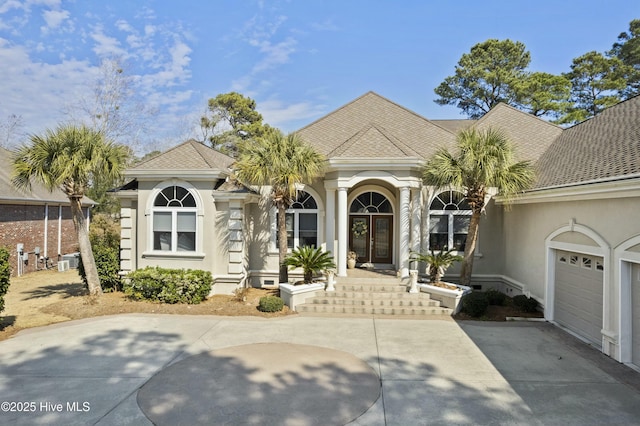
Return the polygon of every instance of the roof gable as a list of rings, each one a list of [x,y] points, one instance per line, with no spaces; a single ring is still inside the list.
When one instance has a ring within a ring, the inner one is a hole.
[[[537,188],[556,186],[627,176],[640,173],[640,95],[608,108],[592,118],[565,130],[540,158],[537,164],[538,176]]]
[[[387,158],[420,157],[418,153],[382,128],[374,124],[370,124],[328,154],[328,158],[343,157],[356,157]]]
[[[426,159],[441,146],[451,146],[455,141],[454,134],[443,128],[432,123],[425,118],[373,92],[369,92],[297,131],[301,137],[329,159],[339,157],[381,158],[387,155],[409,157],[421,156]]]
[[[475,125],[477,129],[481,129],[493,128],[502,131],[514,144],[516,148],[516,154],[520,160],[526,160],[535,161],[544,153],[554,140],[562,134],[563,129],[557,125],[553,124],[503,103],[500,103],[483,116]]]
[[[228,169],[234,160],[230,157],[203,144],[194,140],[189,140],[139,164],[129,170],[129,174],[139,171],[147,171],[156,170],[160,171],[177,170],[218,170],[223,171]]]

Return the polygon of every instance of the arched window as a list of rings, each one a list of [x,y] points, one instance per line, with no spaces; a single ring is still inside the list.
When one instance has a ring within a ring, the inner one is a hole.
[[[286,212],[287,246],[291,249],[305,245],[318,247],[318,208],[317,203],[313,196],[305,191],[299,191],[295,200]],[[276,232],[276,247],[278,246],[277,231]],[[276,216],[276,225],[277,223],[277,214]]]
[[[155,198],[152,211],[153,219],[153,250],[173,252],[184,251],[196,251],[196,222],[197,209],[195,197],[185,188],[176,185],[164,188]]]
[[[464,251],[469,224],[472,212],[468,203],[465,199],[462,193],[454,191],[446,191],[437,195],[432,201],[429,208],[429,227],[430,231],[429,242],[429,248],[434,250],[453,249],[459,251]]]
[[[359,195],[351,204],[350,209],[350,213],[392,213],[391,205],[388,199],[382,194],[375,192],[366,192]]]

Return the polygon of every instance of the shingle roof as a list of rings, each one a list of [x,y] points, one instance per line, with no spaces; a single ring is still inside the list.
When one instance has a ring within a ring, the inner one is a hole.
[[[623,176],[640,173],[640,96],[636,96],[603,111],[595,117],[567,129],[563,133],[537,161],[538,177],[537,188],[541,188]]]
[[[562,128],[532,115],[502,103],[497,105],[474,124],[480,130],[488,128],[500,129],[515,144],[517,160],[525,160],[536,161],[559,135],[563,132]]]
[[[330,158],[339,157],[372,157],[391,158],[414,157],[421,157],[417,152],[394,136],[389,134],[386,130],[374,124],[369,124],[358,133],[326,155]]]
[[[435,124],[453,133],[457,133],[461,130],[466,129],[472,126],[472,125],[478,121],[474,119],[430,119],[431,123]]]
[[[139,164],[129,170],[131,171],[142,170],[210,170],[214,169],[219,170],[224,170],[228,169],[234,160],[230,157],[215,150],[199,142],[193,140],[189,140]]]
[[[369,92],[296,132],[306,141],[328,158],[351,157],[370,158],[411,157],[420,156],[426,158],[435,152],[438,147],[451,146],[455,141],[454,134],[432,123],[423,117],[373,92]]]
[[[41,185],[34,183],[31,186],[31,192],[19,190],[14,187],[11,182],[12,166],[11,162],[12,152],[4,148],[0,148],[0,200],[5,201],[18,202],[56,203],[69,204],[68,197],[60,190],[55,190],[51,192]],[[94,202],[85,197],[82,202],[85,204],[94,204]]]

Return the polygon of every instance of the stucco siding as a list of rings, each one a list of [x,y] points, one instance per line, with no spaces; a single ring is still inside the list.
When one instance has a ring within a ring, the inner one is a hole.
[[[551,233],[573,222],[588,228],[605,240],[609,247],[614,247],[633,236],[640,233],[640,221],[634,219],[631,214],[640,210],[640,198],[609,199],[606,203],[599,200],[577,201],[514,205],[511,211],[504,214],[504,233],[505,237],[504,258],[504,275],[525,284],[529,292],[540,300],[545,300],[545,269],[546,257],[545,240]],[[583,234],[576,232],[569,232],[557,236],[554,240],[572,244],[593,245],[593,241]]]

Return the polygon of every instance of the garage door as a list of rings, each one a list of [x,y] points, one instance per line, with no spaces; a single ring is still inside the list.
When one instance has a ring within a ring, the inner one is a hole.
[[[632,300],[632,313],[633,317],[632,322],[632,363],[640,368],[640,264],[633,264],[632,267],[631,278]]]
[[[602,337],[601,333],[603,316],[603,259],[600,257],[571,252],[557,250],[556,255],[555,296],[554,315],[556,322],[590,341],[600,347],[602,343]]]

